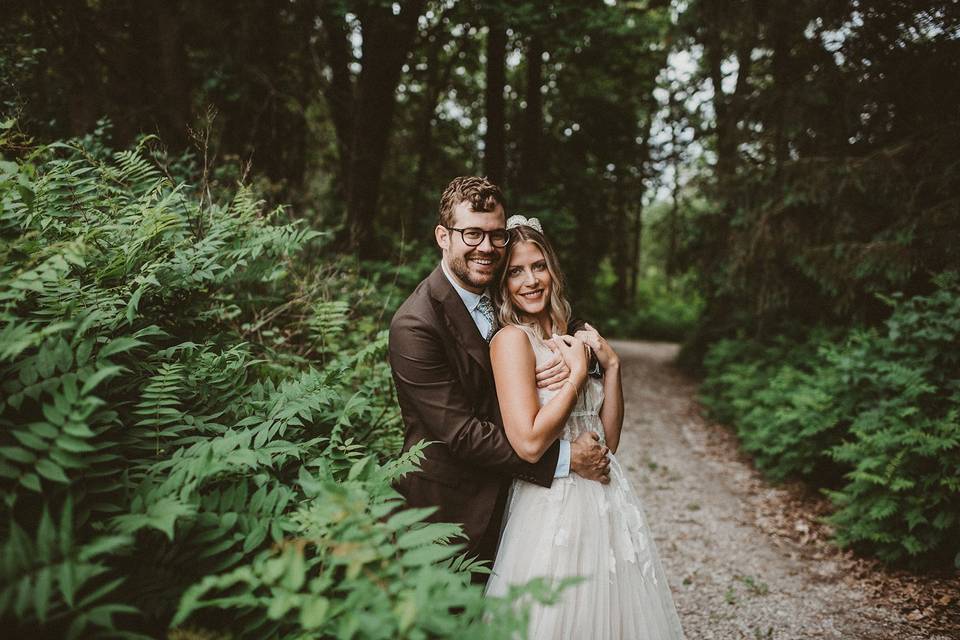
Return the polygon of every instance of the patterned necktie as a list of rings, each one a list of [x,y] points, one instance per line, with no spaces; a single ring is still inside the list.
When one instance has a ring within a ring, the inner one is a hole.
[[[492,304],[490,299],[486,294],[480,298],[477,308],[483,316],[489,322],[489,327],[487,333],[484,337],[487,342],[491,340],[497,328]]]

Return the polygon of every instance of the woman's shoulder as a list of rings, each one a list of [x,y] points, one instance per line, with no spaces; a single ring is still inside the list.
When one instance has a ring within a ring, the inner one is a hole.
[[[491,340],[491,354],[498,352],[507,353],[518,351],[535,355],[532,333],[524,327],[511,324],[500,328]]]
[[[500,345],[514,347],[522,343],[529,343],[528,333],[519,326],[510,324],[502,327],[497,331],[491,340],[491,348]]]
[[[526,332],[520,327],[513,325],[508,325],[501,328],[493,337],[490,343],[490,350],[491,360],[494,364],[511,362],[517,364],[523,363],[536,364],[536,354]]]

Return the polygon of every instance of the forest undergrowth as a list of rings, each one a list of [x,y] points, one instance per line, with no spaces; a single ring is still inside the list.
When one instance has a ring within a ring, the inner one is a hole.
[[[892,564],[924,570],[960,566],[960,310],[960,279],[954,271],[934,277],[935,290],[927,295],[885,297],[892,313],[881,327],[823,328],[809,332],[803,340],[783,334],[771,340],[729,339],[716,342],[707,353],[704,366],[708,373],[701,389],[701,399],[716,420],[734,425],[743,447],[767,476],[777,481],[800,478],[826,493],[836,510],[826,519],[835,531],[837,542]]]
[[[469,574],[482,569],[463,556],[457,524],[424,524],[430,509],[405,510],[390,481],[416,467],[420,449],[398,456],[402,430],[385,356],[385,327],[404,287],[412,287],[423,266],[355,265],[324,253],[325,234],[292,219],[282,207],[268,211],[249,184],[196,182],[195,162],[164,157],[150,137],[121,152],[106,147],[101,132],[65,142],[33,147],[9,121],[4,128],[0,183],[0,615],[5,629],[16,637],[248,637],[461,638],[505,637],[523,625],[524,608],[505,600],[484,600]],[[554,594],[546,585],[531,585],[525,591],[542,600]]]

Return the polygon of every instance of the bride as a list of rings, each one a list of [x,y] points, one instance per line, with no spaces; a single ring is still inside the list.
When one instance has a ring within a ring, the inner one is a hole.
[[[683,634],[670,591],[639,501],[613,454],[618,447],[623,419],[623,403],[619,359],[612,347],[588,324],[574,336],[564,335],[571,309],[564,297],[564,284],[555,253],[536,219],[513,216],[506,222],[511,234],[498,291],[495,298],[501,329],[491,341],[491,358],[505,432],[514,450],[527,461],[536,461],[557,438],[573,439],[586,430],[596,432],[610,450],[610,484],[603,484],[572,475],[554,480],[550,489],[515,479],[511,487],[499,546],[486,594],[503,597],[511,587],[539,577],[555,582],[570,576],[582,576],[585,580],[563,591],[558,605],[533,607],[528,637],[538,639],[681,639]],[[569,379],[558,389],[537,389],[534,369],[553,355],[551,345],[560,352],[570,369]],[[601,379],[588,377],[583,345],[591,347],[604,373]]]

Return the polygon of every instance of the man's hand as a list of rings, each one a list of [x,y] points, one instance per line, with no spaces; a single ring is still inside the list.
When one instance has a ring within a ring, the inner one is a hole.
[[[585,432],[572,442],[570,448],[571,452],[570,471],[584,478],[598,481],[604,484],[608,484],[610,480],[609,475],[609,467],[608,448],[599,442],[599,434],[592,432]]]
[[[552,390],[558,389],[570,375],[570,369],[551,340],[545,342],[554,351],[554,356],[549,360],[536,368],[536,379],[537,387]]]

